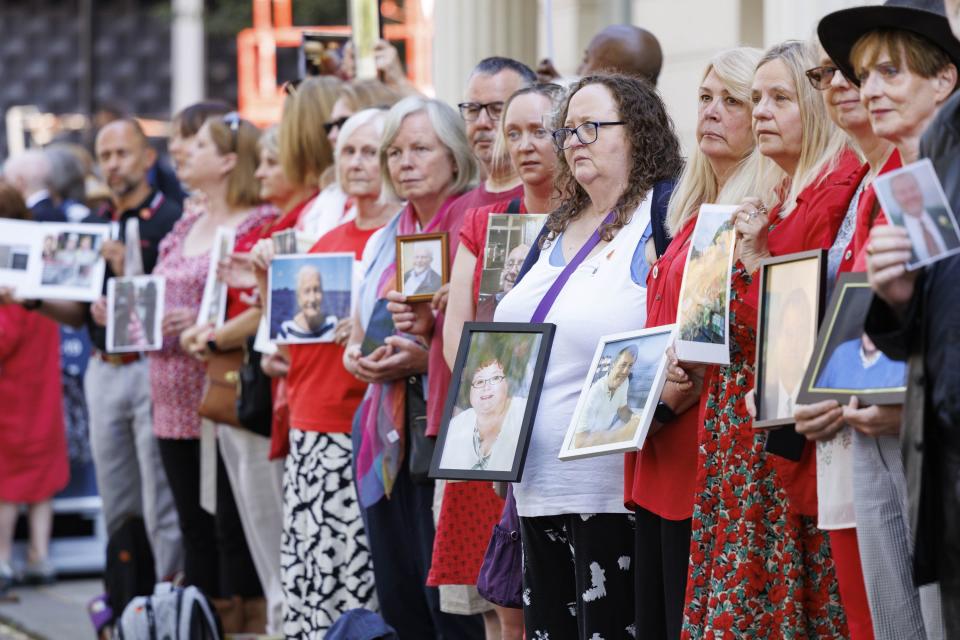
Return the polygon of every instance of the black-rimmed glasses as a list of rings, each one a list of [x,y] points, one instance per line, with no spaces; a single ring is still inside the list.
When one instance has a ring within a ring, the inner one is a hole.
[[[349,118],[349,116],[345,116],[334,120],[323,123],[324,132],[328,135],[331,133],[334,128],[341,129],[346,122]]]
[[[497,121],[501,118],[504,104],[503,100],[488,103],[468,102],[459,103],[458,106],[461,116],[465,121],[470,122],[477,120],[483,110],[486,110],[487,114],[491,121]]]
[[[560,128],[553,131],[552,135],[555,143],[560,150],[564,150],[570,147],[571,143],[571,138],[575,135],[581,144],[586,145],[594,143],[598,138],[599,128],[603,126],[610,126],[625,125],[626,123],[622,121],[591,121],[585,122],[574,128]]]
[[[805,71],[806,76],[814,88],[821,91],[829,88],[836,73],[840,72],[838,67],[831,65],[823,65]]]

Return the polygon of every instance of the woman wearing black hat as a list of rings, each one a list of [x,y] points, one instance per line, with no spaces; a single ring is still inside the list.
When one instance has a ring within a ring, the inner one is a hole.
[[[825,50],[847,77],[860,84],[861,101],[867,111],[873,131],[879,137],[895,145],[897,151],[882,173],[918,159],[920,137],[937,111],[956,87],[960,48],[944,16],[942,2],[898,0],[879,7],[864,7],[832,13],[822,20],[818,30]],[[899,432],[901,423],[899,407],[848,408],[843,408],[842,419],[853,427],[853,495],[861,562],[876,638],[920,637],[940,634],[941,621],[935,593],[920,593],[921,617],[911,564],[912,539],[901,497],[907,493],[901,457]],[[863,194],[853,248],[857,258],[853,270],[864,271],[866,237],[872,226],[881,236],[894,231],[875,204],[876,196],[870,187]]]

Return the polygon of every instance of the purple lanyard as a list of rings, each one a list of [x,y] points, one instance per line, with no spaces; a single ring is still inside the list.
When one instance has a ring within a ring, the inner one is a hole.
[[[531,319],[532,323],[542,323],[553,305],[560,292],[572,274],[582,263],[600,241],[599,229],[612,222],[614,218],[614,212],[611,211],[584,244],[578,252],[558,276],[552,284],[538,305]]]

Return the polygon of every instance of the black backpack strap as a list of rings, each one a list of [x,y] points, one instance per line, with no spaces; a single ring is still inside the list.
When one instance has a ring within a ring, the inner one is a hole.
[[[658,181],[654,187],[652,196],[651,211],[652,236],[654,240],[655,250],[658,257],[664,254],[670,242],[671,237],[666,225],[666,216],[669,203],[676,181],[672,179]]]
[[[518,197],[511,200],[510,201],[506,210],[505,213],[512,214],[516,214],[520,212],[521,198]]]

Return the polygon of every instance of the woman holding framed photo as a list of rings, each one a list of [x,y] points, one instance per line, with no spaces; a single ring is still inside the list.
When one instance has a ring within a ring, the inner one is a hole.
[[[354,450],[359,501],[366,513],[367,535],[373,560],[378,599],[383,617],[402,637],[421,638],[447,637],[482,638],[482,625],[480,619],[441,613],[437,589],[425,586],[434,537],[432,480],[412,477],[413,448],[423,443],[426,415],[423,374],[427,372],[429,355],[423,339],[411,336],[432,334],[433,312],[429,303],[410,307],[409,316],[397,317],[396,329],[409,335],[396,335],[388,307],[388,295],[396,295],[397,235],[451,231],[460,223],[450,215],[452,202],[476,181],[478,170],[458,114],[443,102],[414,96],[399,101],[387,114],[379,156],[384,191],[391,197],[407,201],[407,205],[368,241],[361,267],[362,279],[351,333],[343,358],[345,369],[369,385],[354,421]],[[410,555],[397,555],[397,545],[401,545]]]
[[[680,638],[690,547],[691,522],[697,469],[697,434],[703,372],[698,372],[687,385],[666,384],[654,417],[655,423],[641,451],[625,455],[625,502],[636,514],[635,562],[636,580],[636,625],[658,638]],[[762,51],[750,48],[735,48],[714,55],[703,76],[698,97],[697,143],[671,198],[665,222],[674,237],[666,251],[653,266],[648,277],[647,328],[675,323],[690,240],[701,204],[738,202],[754,191],[754,179],[761,157],[752,153],[755,143],[751,127],[750,84]]]
[[[633,525],[623,502],[623,468],[620,456],[562,461],[557,458],[600,336],[634,329],[644,321],[646,304],[647,242],[652,236],[652,192],[658,183],[672,183],[681,168],[679,145],[661,99],[649,84],[638,79],[617,75],[585,77],[575,84],[562,107],[554,139],[561,152],[558,179],[562,200],[546,221],[547,231],[537,261],[498,305],[495,317],[496,322],[550,322],[557,326],[521,482],[514,485],[524,558],[524,616],[527,635],[563,638],[618,637],[634,622]]]

